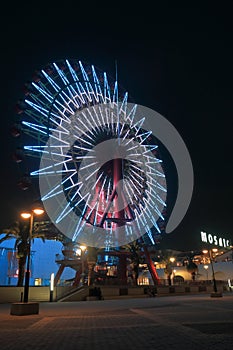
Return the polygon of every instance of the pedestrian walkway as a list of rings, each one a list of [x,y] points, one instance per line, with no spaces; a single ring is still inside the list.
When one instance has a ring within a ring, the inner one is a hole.
[[[212,298],[208,295],[190,295],[158,297],[141,299],[85,301],[77,302],[52,303],[46,302],[40,304],[39,315],[18,316],[10,315],[10,304],[0,304],[0,342],[2,350],[36,350],[40,349],[47,350],[58,350],[62,349],[73,350],[159,350],[177,350],[195,350],[199,349],[224,350],[232,349],[233,339],[233,295],[229,293],[220,298]]]

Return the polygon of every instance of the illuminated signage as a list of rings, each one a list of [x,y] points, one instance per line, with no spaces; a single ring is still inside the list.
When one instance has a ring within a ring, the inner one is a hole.
[[[207,243],[215,245],[222,247],[230,247],[230,240],[228,239],[223,238],[216,235],[208,234],[205,232],[201,231],[201,241]]]

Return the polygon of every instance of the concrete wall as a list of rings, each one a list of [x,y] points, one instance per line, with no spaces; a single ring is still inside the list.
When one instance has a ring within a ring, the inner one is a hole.
[[[0,287],[0,303],[4,303],[19,302],[24,299],[23,298],[24,288],[22,287],[8,286],[2,286],[4,287]],[[37,286],[35,287],[33,286],[29,288],[29,301],[37,301],[45,302],[50,300],[50,288],[47,286]],[[68,293],[71,289],[71,287],[67,287],[66,286],[62,287],[58,287],[54,289],[53,295],[53,299],[55,300]]]
[[[118,286],[100,286],[102,296],[105,300],[109,299],[134,298],[149,297],[148,288],[153,286],[140,286],[136,287]],[[184,284],[186,285],[170,286],[160,286],[154,287],[158,296],[174,294],[197,293],[213,293],[213,284],[208,285],[198,284],[200,285]],[[60,298],[75,290],[68,287],[58,287],[54,289],[53,300],[56,302],[57,298],[61,301],[81,301],[88,300],[89,292],[89,287],[85,287],[74,292],[69,296],[61,299]],[[19,287],[15,287],[0,287],[0,303],[11,303],[20,302],[23,294],[23,288]],[[30,287],[29,292],[29,301],[44,302],[50,302],[50,292],[49,287],[44,287]],[[229,291],[226,285],[222,284],[217,285],[218,292],[225,292]]]

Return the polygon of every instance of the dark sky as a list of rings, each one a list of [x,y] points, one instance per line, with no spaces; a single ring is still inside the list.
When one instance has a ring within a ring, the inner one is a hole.
[[[31,80],[35,70],[42,68],[48,63],[65,58],[75,58],[95,65],[111,75],[115,75],[115,63],[117,59],[119,83],[126,88],[137,103],[151,108],[160,113],[171,122],[181,135],[190,153],[194,169],[195,182],[192,201],[185,217],[176,230],[163,239],[161,246],[177,249],[192,249],[199,244],[199,234],[202,229],[212,233],[223,234],[233,238],[232,225],[232,150],[233,54],[232,1],[216,2],[210,1],[189,3],[181,2],[168,6],[159,4],[151,9],[149,2],[137,4],[133,1],[131,7],[118,3],[80,5],[77,1],[68,1],[61,4],[33,3],[19,2],[16,6],[9,2],[1,13],[1,114],[1,212],[0,228],[4,228],[17,219],[19,211],[32,200],[33,193],[19,190],[16,184],[19,176],[16,164],[10,159],[15,146],[15,141],[11,136],[9,130],[15,119],[15,105],[18,99],[22,98],[24,83]]]

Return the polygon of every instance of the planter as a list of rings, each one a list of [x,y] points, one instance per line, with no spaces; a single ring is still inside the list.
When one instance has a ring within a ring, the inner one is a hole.
[[[87,296],[86,299],[86,301],[95,301],[100,299],[96,296]]]
[[[13,303],[11,306],[10,314],[13,315],[21,316],[25,315],[38,314],[39,312],[39,303],[35,302],[23,303],[24,302],[20,303]]]
[[[212,292],[210,296],[215,298],[218,297],[216,298],[221,297],[223,296],[221,292]]]

